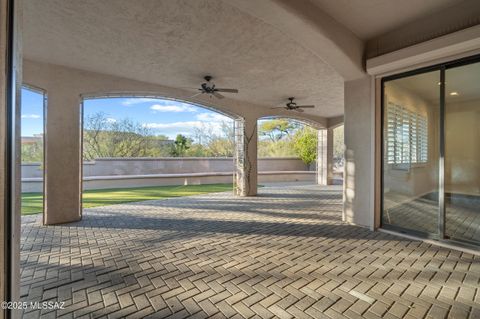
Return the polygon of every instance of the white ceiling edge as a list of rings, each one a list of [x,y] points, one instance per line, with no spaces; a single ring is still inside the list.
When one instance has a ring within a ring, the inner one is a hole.
[[[415,45],[396,51],[367,60],[366,65],[367,73],[374,76],[381,77],[389,75],[440,63],[480,53],[480,25],[478,25],[440,37]]]

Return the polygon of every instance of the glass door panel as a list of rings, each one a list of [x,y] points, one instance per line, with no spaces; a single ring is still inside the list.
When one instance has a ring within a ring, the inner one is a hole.
[[[44,189],[43,185],[44,173],[44,147],[45,117],[44,117],[46,98],[45,92],[31,87],[23,86],[21,92],[21,175],[22,180],[21,187],[22,196],[21,207],[22,214],[30,214],[43,213],[44,209]]]
[[[438,235],[439,223],[439,202],[438,198],[439,180],[439,126],[440,104],[440,70],[423,73],[384,82],[383,127],[383,199],[382,226],[390,226],[420,233]]]
[[[480,244],[480,63],[476,63],[447,69],[445,76],[446,80],[445,113],[445,215],[446,237]]]

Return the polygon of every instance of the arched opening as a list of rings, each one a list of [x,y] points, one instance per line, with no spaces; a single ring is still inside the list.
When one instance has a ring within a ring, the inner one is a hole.
[[[317,183],[318,129],[306,121],[287,117],[265,117],[258,120],[258,161],[258,181],[259,185],[280,186],[305,185]]]
[[[82,208],[88,208],[116,204],[232,190],[234,182],[233,178],[235,145],[234,120],[231,115],[224,114],[210,107],[168,98],[125,95],[89,98],[85,97],[82,102],[82,156],[83,160],[82,179]]]
[[[23,85],[21,89],[21,189],[21,211],[22,215],[27,215],[40,214],[44,212],[44,183],[45,169],[44,165],[45,147],[44,141],[46,132],[45,127],[46,92],[40,89],[27,85]]]

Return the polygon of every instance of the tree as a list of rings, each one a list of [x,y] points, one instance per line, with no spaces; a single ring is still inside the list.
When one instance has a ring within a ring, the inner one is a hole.
[[[293,121],[285,119],[274,119],[272,120],[268,120],[262,122],[259,128],[259,135],[268,137],[272,142],[278,141],[287,136],[290,136],[292,132],[299,128],[299,124]]]
[[[36,162],[42,163],[43,161],[43,140],[39,140],[32,143],[23,143],[21,146],[21,161],[25,163],[38,163]]]
[[[233,123],[229,123],[222,121],[220,125],[220,132],[216,134],[212,134],[206,146],[208,152],[208,156],[213,156],[232,157],[234,154],[235,144],[235,140]]]
[[[315,161],[317,156],[317,144],[318,140],[317,131],[310,127],[305,126],[302,130],[297,131],[294,137],[293,142],[293,147],[298,155],[303,161],[304,163],[309,164]]]
[[[170,154],[174,157],[180,157],[184,156],[186,151],[190,148],[191,142],[191,140],[181,134],[178,134],[172,146]]]
[[[220,122],[220,129],[213,124],[205,123],[194,129],[194,138],[196,143],[192,143],[191,147],[186,153],[187,156],[195,156],[230,157],[234,155],[234,129],[233,124],[225,121]]]
[[[112,122],[110,126],[111,141],[110,148],[112,151],[112,155],[116,157],[139,157],[146,156],[150,147],[151,139],[147,138],[152,134],[149,129],[141,124],[142,123],[135,122],[129,119],[123,119],[123,120]]]
[[[268,139],[258,141],[258,157],[298,157],[297,153],[292,146],[292,139],[290,138],[288,139],[284,139],[277,141],[273,142]]]
[[[159,140],[168,138],[159,136],[153,136],[151,130],[138,122],[135,122],[127,118],[125,119],[114,121],[108,119],[105,113],[99,112],[86,117],[84,125],[83,153],[84,159],[89,160],[105,157],[134,157],[159,156],[162,149],[160,145]]]
[[[88,160],[105,157],[154,157],[173,156],[177,157],[190,156],[234,156],[234,135],[233,124],[226,122],[221,122],[218,130],[218,124],[207,123],[195,129],[195,141],[186,136],[179,134],[174,141],[169,140],[167,136],[161,135],[153,135],[150,129],[142,124],[129,119],[115,120],[109,119],[105,113],[99,112],[86,117],[84,127],[84,158]]]
[[[261,121],[259,128],[258,157],[287,157],[292,156],[299,157],[307,164],[314,162],[317,156],[317,131],[311,127],[293,120],[283,119]]]

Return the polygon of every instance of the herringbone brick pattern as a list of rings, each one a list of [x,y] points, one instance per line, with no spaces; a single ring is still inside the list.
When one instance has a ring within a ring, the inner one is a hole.
[[[22,269],[22,301],[66,301],[65,310],[24,311],[25,318],[248,318],[480,318],[480,257],[341,223],[342,196],[339,188],[312,186],[286,188],[264,188],[257,198],[237,198],[225,193],[112,206],[86,210],[82,222],[46,227],[40,225],[40,216],[23,218],[21,265]]]
[[[412,200],[406,200],[401,203],[393,205],[385,211],[384,218],[385,223],[432,234],[438,232],[438,200],[433,200],[425,198],[416,198]],[[469,205],[458,203],[446,203],[446,233],[449,237],[480,243],[480,212],[479,214],[480,201],[478,200],[466,201]]]

